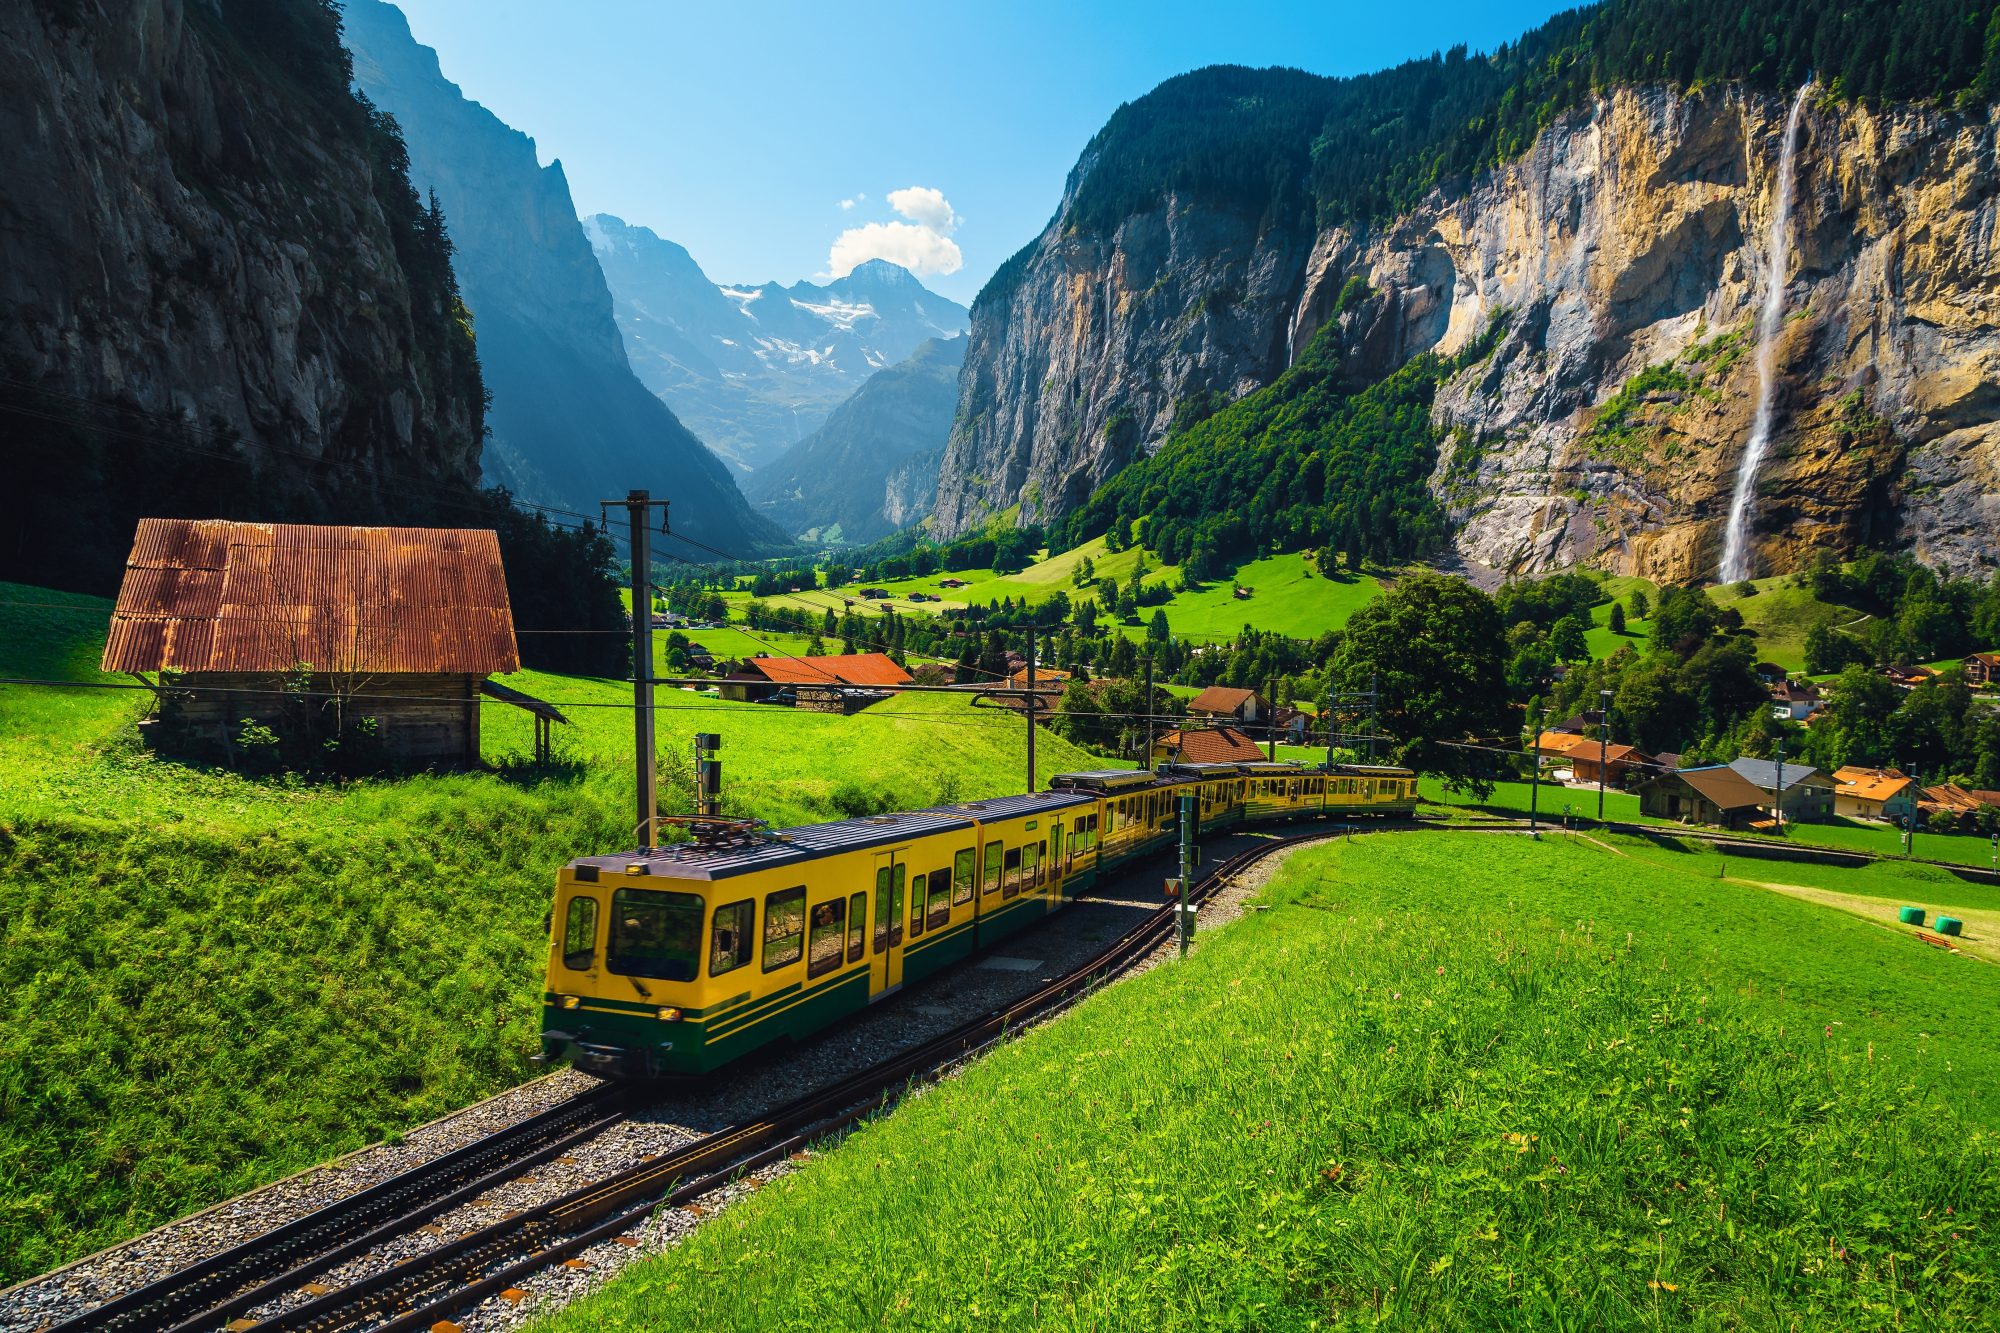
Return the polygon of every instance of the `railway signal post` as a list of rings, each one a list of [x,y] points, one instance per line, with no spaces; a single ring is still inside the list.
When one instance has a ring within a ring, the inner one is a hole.
[[[639,851],[657,848],[657,756],[653,692],[652,615],[650,568],[650,510],[657,505],[662,513],[661,532],[667,532],[667,501],[651,499],[647,490],[635,488],[622,500],[601,501],[601,507],[622,506],[627,508],[630,523],[636,798],[636,838]]]

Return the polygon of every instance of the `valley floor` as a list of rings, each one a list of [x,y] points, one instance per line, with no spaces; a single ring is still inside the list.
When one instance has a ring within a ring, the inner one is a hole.
[[[1247,917],[1202,941],[1194,956],[1117,987],[858,1132],[541,1328],[1325,1328],[1356,1320],[1420,1327],[1978,1327],[1990,1319],[2000,1266],[1995,1199],[2000,1199],[2000,969],[1929,949],[1842,911],[1733,880],[1639,840],[1434,831],[1330,842],[1296,852]],[[1817,871],[1819,879],[1862,897],[1883,887],[1866,872]]]

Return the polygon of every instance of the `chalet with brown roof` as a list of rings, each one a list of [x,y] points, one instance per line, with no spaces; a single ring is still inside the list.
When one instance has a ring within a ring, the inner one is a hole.
[[[1205,729],[1176,729],[1156,738],[1151,757],[1156,762],[1201,763],[1240,762],[1257,762],[1267,757],[1252,738],[1238,727],[1223,725]]]
[[[1834,771],[1834,813],[1840,817],[1900,822],[1916,810],[1918,788],[1915,780],[1896,769],[1844,766]]]
[[[911,683],[911,676],[889,656],[880,652],[793,657],[767,656],[745,659],[740,670],[723,679],[719,686],[723,698],[752,701],[776,698],[782,690],[789,690],[791,700],[810,711],[853,712],[861,705],[879,700],[900,686]]]
[[[480,700],[489,696],[536,713],[539,744],[550,721],[566,720],[549,705],[487,682],[489,674],[516,672],[520,664],[497,536],[490,530],[323,526],[204,520],[140,520],[101,657],[103,671],[137,675],[160,689],[161,716],[145,728],[149,743],[196,753],[233,755],[248,721],[303,744],[315,737],[345,740],[368,734],[387,761],[468,767],[480,761]]]
[[[1939,813],[1946,813],[1963,823],[1970,823],[1985,809],[2000,809],[2000,792],[1970,789],[1951,783],[1921,788],[1917,806],[1918,815],[1927,820]]]
[[[1270,705],[1257,691],[1220,686],[1207,687],[1188,703],[1188,711],[1191,716],[1225,719],[1247,724],[1259,724],[1270,715]]]
[[[1540,733],[1537,739],[1536,748],[1541,757],[1567,762],[1575,749],[1586,744],[1586,738],[1580,734],[1555,730],[1548,730]]]
[[[1601,767],[1605,786],[1620,787],[1631,777],[1649,772],[1653,764],[1652,757],[1631,746],[1614,743],[1602,747],[1587,740],[1571,748],[1568,755],[1575,781],[1594,785],[1598,783]]]
[[[1903,688],[1913,688],[1929,680],[1937,674],[1933,669],[1923,666],[1903,667],[1891,664],[1881,668],[1879,672],[1893,683]]]
[[[1815,682],[1782,679],[1768,687],[1775,717],[1802,722],[1821,706],[1821,690]]]
[[[1963,658],[1962,667],[1967,684],[1976,689],[1988,689],[2000,682],[2000,652],[1978,652]]]
[[[1756,821],[1767,798],[1764,792],[1727,766],[1717,765],[1659,774],[1638,784],[1641,812],[1647,816],[1734,829],[1746,828]]]

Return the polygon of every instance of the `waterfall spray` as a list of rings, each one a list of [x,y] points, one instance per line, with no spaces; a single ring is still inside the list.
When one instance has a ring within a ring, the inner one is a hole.
[[[1726,530],[1720,577],[1725,583],[1751,578],[1750,526],[1759,470],[1769,446],[1774,408],[1776,343],[1783,324],[1785,283],[1790,251],[1790,218],[1794,194],[1793,178],[1799,128],[1811,83],[1810,78],[1797,92],[1788,115],[1778,171],[1777,198],[1768,235],[1766,291],[1759,318],[1757,352],[1758,396],[1752,427],[1737,474]]]

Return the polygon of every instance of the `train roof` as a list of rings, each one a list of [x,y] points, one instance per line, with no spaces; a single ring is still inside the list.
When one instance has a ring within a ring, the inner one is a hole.
[[[571,869],[586,867],[619,873],[632,873],[630,867],[643,865],[647,874],[679,879],[714,880],[839,853],[898,844],[918,836],[974,828],[973,817],[940,810],[881,815],[778,830],[720,847],[687,842],[650,851],[575,858],[569,864]]]
[[[1378,776],[1415,777],[1414,771],[1405,767],[1392,765],[1350,764],[1336,764],[1331,771],[1346,774]]]
[[[927,808],[918,814],[944,816],[955,815],[968,820],[994,821],[1034,814],[1044,810],[1061,809],[1092,802],[1096,796],[1084,792],[1051,790]]]
[[[1051,787],[1101,791],[1130,789],[1154,784],[1157,780],[1155,774],[1146,769],[1118,769],[1114,770],[1098,770],[1059,774],[1051,778]]]
[[[913,838],[975,828],[975,821],[995,821],[1093,803],[1096,796],[1080,792],[1047,791],[790,828],[752,835],[725,845],[675,844],[644,854],[636,852],[575,858],[568,864],[572,870],[585,867],[622,874],[641,864],[645,873],[672,879],[712,881],[835,854],[897,845]]]
[[[1265,761],[1263,762],[1246,762],[1236,765],[1239,772],[1248,775],[1297,775],[1306,771],[1305,766],[1293,761]]]
[[[1242,766],[1234,762],[1203,762],[1199,763],[1182,763],[1163,765],[1160,771],[1162,778],[1182,777],[1211,778],[1238,776]]]

